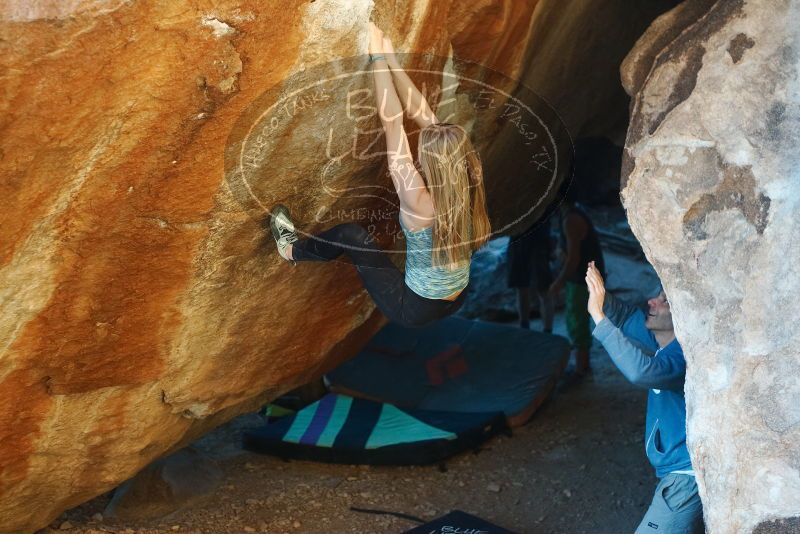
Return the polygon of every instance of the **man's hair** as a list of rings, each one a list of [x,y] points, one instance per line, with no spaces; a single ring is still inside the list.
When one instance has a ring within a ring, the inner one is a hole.
[[[655,291],[650,298],[654,298],[660,295],[661,292],[664,291],[663,285],[660,281],[655,287]]]

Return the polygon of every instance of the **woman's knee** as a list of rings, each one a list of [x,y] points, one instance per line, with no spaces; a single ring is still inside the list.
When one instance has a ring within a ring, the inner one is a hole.
[[[365,228],[359,224],[350,222],[351,223],[344,223],[337,226],[337,236],[342,244],[363,245],[367,244],[369,239],[369,234]]]

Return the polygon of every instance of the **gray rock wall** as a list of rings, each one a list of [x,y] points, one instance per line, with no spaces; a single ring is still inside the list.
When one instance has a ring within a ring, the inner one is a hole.
[[[718,0],[693,24],[667,13],[685,28],[653,55],[652,66],[636,93],[627,139],[623,199],[632,228],[662,280],[672,305],[677,334],[687,356],[688,439],[704,505],[707,528],[710,533],[797,532],[800,510],[800,335],[795,330],[800,322],[798,263],[800,259],[800,80],[800,2],[793,0]],[[651,52],[652,44],[665,36],[658,22],[637,44],[626,67],[642,69],[639,58]],[[632,81],[639,75],[628,71],[622,77]],[[690,0],[686,3],[710,4],[701,0]]]

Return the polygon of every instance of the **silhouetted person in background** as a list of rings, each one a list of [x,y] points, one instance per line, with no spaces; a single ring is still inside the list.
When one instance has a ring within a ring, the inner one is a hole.
[[[552,252],[552,247],[550,235],[550,219],[551,211],[547,211],[542,218],[523,234],[511,238],[507,249],[508,265],[508,275],[507,284],[509,288],[515,288],[517,292],[517,299],[520,327],[528,329],[530,325],[529,317],[531,308],[530,295],[530,289],[532,284],[537,296],[544,332],[552,334],[554,310],[553,300],[550,295],[548,290],[553,281],[553,276],[549,265]]]
[[[566,188],[563,201],[560,207],[561,235],[561,247],[564,259],[561,270],[548,290],[553,300],[563,289],[565,293],[565,316],[567,331],[575,352],[575,368],[566,370],[565,385],[580,382],[590,370],[589,356],[592,340],[589,317],[586,307],[589,295],[584,279],[585,275],[583,269],[589,262],[594,262],[604,277],[605,269],[602,251],[596,231],[588,215],[575,202],[575,188]]]

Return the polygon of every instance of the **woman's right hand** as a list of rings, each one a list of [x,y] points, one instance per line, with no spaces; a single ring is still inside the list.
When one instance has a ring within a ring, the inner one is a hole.
[[[374,23],[370,22],[368,23],[369,45],[369,53],[372,55],[382,54],[383,50],[383,33]]]
[[[390,55],[394,55],[395,51],[392,42],[390,38],[384,34],[382,42],[383,49],[383,53],[387,55],[387,57]]]

